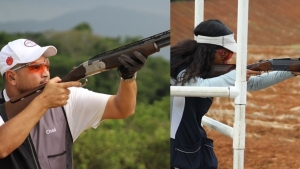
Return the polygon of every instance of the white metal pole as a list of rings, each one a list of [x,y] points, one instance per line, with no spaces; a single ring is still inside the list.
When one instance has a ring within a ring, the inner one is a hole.
[[[194,12],[195,10],[194,14],[195,12],[194,23],[194,28],[201,22],[204,20],[204,0],[195,0],[195,8]]]
[[[195,27],[201,22],[204,20],[204,0],[195,0],[195,14],[194,27]]]
[[[233,169],[244,169],[244,160],[245,138],[245,127],[246,129],[245,120],[246,93],[247,84],[246,79],[247,44],[248,32],[248,8],[249,0],[238,0],[238,21],[237,40],[238,44],[237,51],[236,70],[237,70],[235,86],[237,87],[240,94],[235,98],[235,116],[233,128],[233,145],[234,153],[233,164],[234,162]],[[204,0],[195,0],[195,27],[204,20]],[[214,121],[207,122],[212,124]]]
[[[233,86],[227,87],[208,87],[190,86],[171,86],[170,89],[170,95],[173,96],[179,96],[198,97],[223,97],[234,98],[238,96],[239,94],[239,89]]]
[[[247,55],[248,21],[248,14],[249,0],[238,0],[238,8],[237,31],[237,51],[236,70],[237,70],[235,86],[239,89],[240,95],[235,98],[235,117],[233,127],[234,131],[233,136],[233,147],[234,151],[233,166],[234,169],[244,169],[244,160],[245,138],[246,127],[245,118],[245,113],[247,85],[246,77]]]
[[[221,133],[231,138],[233,138],[233,128],[227,125],[213,119],[206,116],[203,116],[202,119],[202,123],[206,126],[219,132],[220,133]]]

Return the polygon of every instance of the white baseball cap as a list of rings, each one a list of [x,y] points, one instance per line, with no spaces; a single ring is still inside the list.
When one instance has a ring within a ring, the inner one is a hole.
[[[50,46],[40,47],[39,45],[32,41],[27,39],[18,39],[10,42],[1,49],[0,56],[0,70],[2,77],[5,72],[13,67],[18,64],[27,63],[33,62],[42,56],[48,57],[56,55],[57,51],[57,50],[54,46]]]

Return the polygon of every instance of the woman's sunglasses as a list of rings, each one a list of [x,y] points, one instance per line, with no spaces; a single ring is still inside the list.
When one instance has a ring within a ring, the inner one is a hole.
[[[221,54],[221,57],[222,61],[226,63],[229,59],[230,60],[233,54],[233,52],[227,50],[221,49],[219,49],[214,52],[217,52],[220,56]]]
[[[13,69],[11,69],[15,71],[25,67],[26,67],[30,68],[28,69],[30,73],[43,73],[43,72],[46,68],[49,72],[50,63],[48,59],[45,60],[41,62],[33,62],[22,65]]]

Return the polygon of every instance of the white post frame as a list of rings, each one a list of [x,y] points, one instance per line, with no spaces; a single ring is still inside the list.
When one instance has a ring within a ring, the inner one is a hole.
[[[234,120],[233,131],[231,127],[204,116],[202,122],[203,124],[216,130],[232,138],[233,136],[233,147],[234,151],[233,166],[234,169],[244,169],[244,160],[245,138],[245,131],[246,126],[245,121],[246,94],[247,89],[246,72],[247,51],[248,25],[248,14],[249,0],[238,0],[238,4],[237,35],[237,45],[236,74],[236,78],[235,87],[231,87],[238,90],[234,93],[230,88],[226,89],[229,91],[224,91],[224,89],[218,89],[218,92],[204,93],[209,89],[205,88],[201,94],[201,89],[198,89],[198,92],[193,92],[200,95],[193,94],[190,90],[186,90],[183,86],[179,89],[174,86],[171,86],[171,96],[197,96],[204,95],[218,97],[228,97],[235,98],[235,116]],[[204,20],[204,0],[195,0],[195,27]]]
[[[206,87],[188,86],[171,86],[170,94],[173,96],[179,96],[198,97],[221,97],[236,98],[239,94],[239,89],[233,86],[227,87]]]
[[[195,13],[194,28],[201,22],[204,20],[204,0],[195,0],[195,11],[194,9]]]
[[[233,135],[233,144],[234,154],[233,169],[244,169],[244,155],[245,143],[246,127],[245,118],[246,108],[245,110],[246,104],[246,94],[247,90],[246,71],[247,61],[248,27],[248,14],[249,0],[238,0],[238,7],[237,30],[237,48],[236,73],[237,71],[235,86],[240,90],[240,95],[235,98],[235,117],[233,126],[234,130]]]

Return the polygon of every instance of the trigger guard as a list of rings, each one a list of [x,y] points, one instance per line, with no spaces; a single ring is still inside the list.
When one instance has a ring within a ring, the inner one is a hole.
[[[83,78],[83,79],[79,80],[82,83],[82,86],[81,87],[83,87],[86,86],[88,82],[88,79],[87,78]],[[85,80],[82,82],[82,80]],[[84,82],[84,83],[83,83]]]

